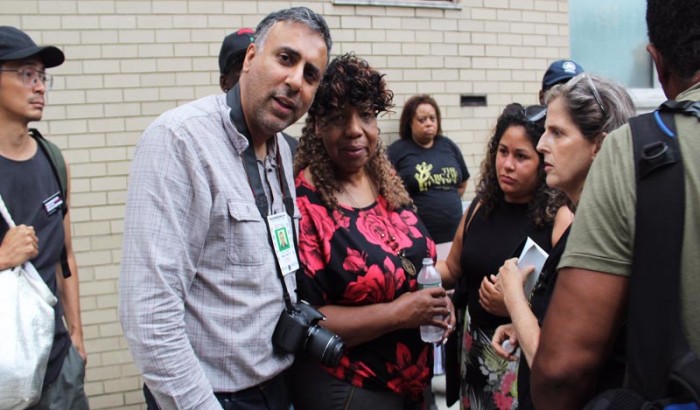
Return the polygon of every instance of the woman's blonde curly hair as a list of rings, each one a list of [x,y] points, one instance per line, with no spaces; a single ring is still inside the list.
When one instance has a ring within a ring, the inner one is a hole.
[[[367,62],[351,53],[336,57],[329,65],[316,93],[314,101],[308,113],[295,156],[294,167],[295,174],[308,167],[313,178],[313,182],[323,203],[330,209],[339,208],[336,194],[342,192],[342,184],[336,177],[336,167],[325,149],[322,138],[315,133],[316,125],[323,125],[330,116],[348,106],[360,108],[371,107],[377,115],[388,111],[392,107],[393,93],[386,88],[384,76],[369,66]],[[388,159],[384,145],[380,138],[376,150],[365,165],[366,172],[379,194],[383,196],[392,210],[401,207],[413,207],[413,203],[402,182]]]

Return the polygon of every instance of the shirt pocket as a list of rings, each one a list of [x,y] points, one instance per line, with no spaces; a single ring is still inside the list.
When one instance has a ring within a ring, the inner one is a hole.
[[[230,219],[227,242],[228,242],[228,256],[233,264],[242,265],[262,265],[265,261],[266,256],[272,251],[267,239],[267,230],[266,225],[254,203],[229,200],[227,204]]]

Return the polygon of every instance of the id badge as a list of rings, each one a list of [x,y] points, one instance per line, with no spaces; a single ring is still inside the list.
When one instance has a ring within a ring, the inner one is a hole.
[[[293,240],[291,219],[285,212],[267,216],[268,221],[269,233],[271,236],[274,250],[283,274],[285,276],[299,269],[299,264]]]

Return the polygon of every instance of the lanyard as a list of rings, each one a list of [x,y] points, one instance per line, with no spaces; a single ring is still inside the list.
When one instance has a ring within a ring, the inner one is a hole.
[[[258,169],[257,158],[255,152],[255,148],[250,137],[244,134],[248,140],[249,144],[243,153],[244,167],[249,185],[255,198],[255,202],[262,218],[269,230],[269,222],[267,218],[269,214],[269,209],[268,200],[264,190]],[[294,212],[294,203],[291,197],[291,193],[285,177],[284,168],[276,138],[275,137],[276,151],[276,156],[278,167],[277,177],[283,194],[283,201],[287,215],[293,222]],[[236,98],[239,94],[239,89],[237,84],[233,89],[228,92],[226,98],[227,104],[231,109],[231,120],[235,126],[234,110],[240,109],[240,103],[236,104]],[[291,298],[284,279],[278,257],[275,257],[277,275],[282,285],[285,304],[288,309],[292,309]],[[294,243],[298,243],[296,230],[292,222],[292,231]],[[274,249],[271,236],[267,234],[269,244]],[[295,247],[297,254],[298,259],[298,247]]]

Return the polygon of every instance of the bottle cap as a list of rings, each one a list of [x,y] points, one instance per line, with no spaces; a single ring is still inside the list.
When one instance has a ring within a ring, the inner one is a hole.
[[[515,349],[515,346],[511,343],[509,339],[508,339],[504,341],[501,346],[508,354],[512,354]]]
[[[433,265],[433,261],[432,258],[429,258],[427,257],[423,259],[422,263],[424,266],[427,265]]]

